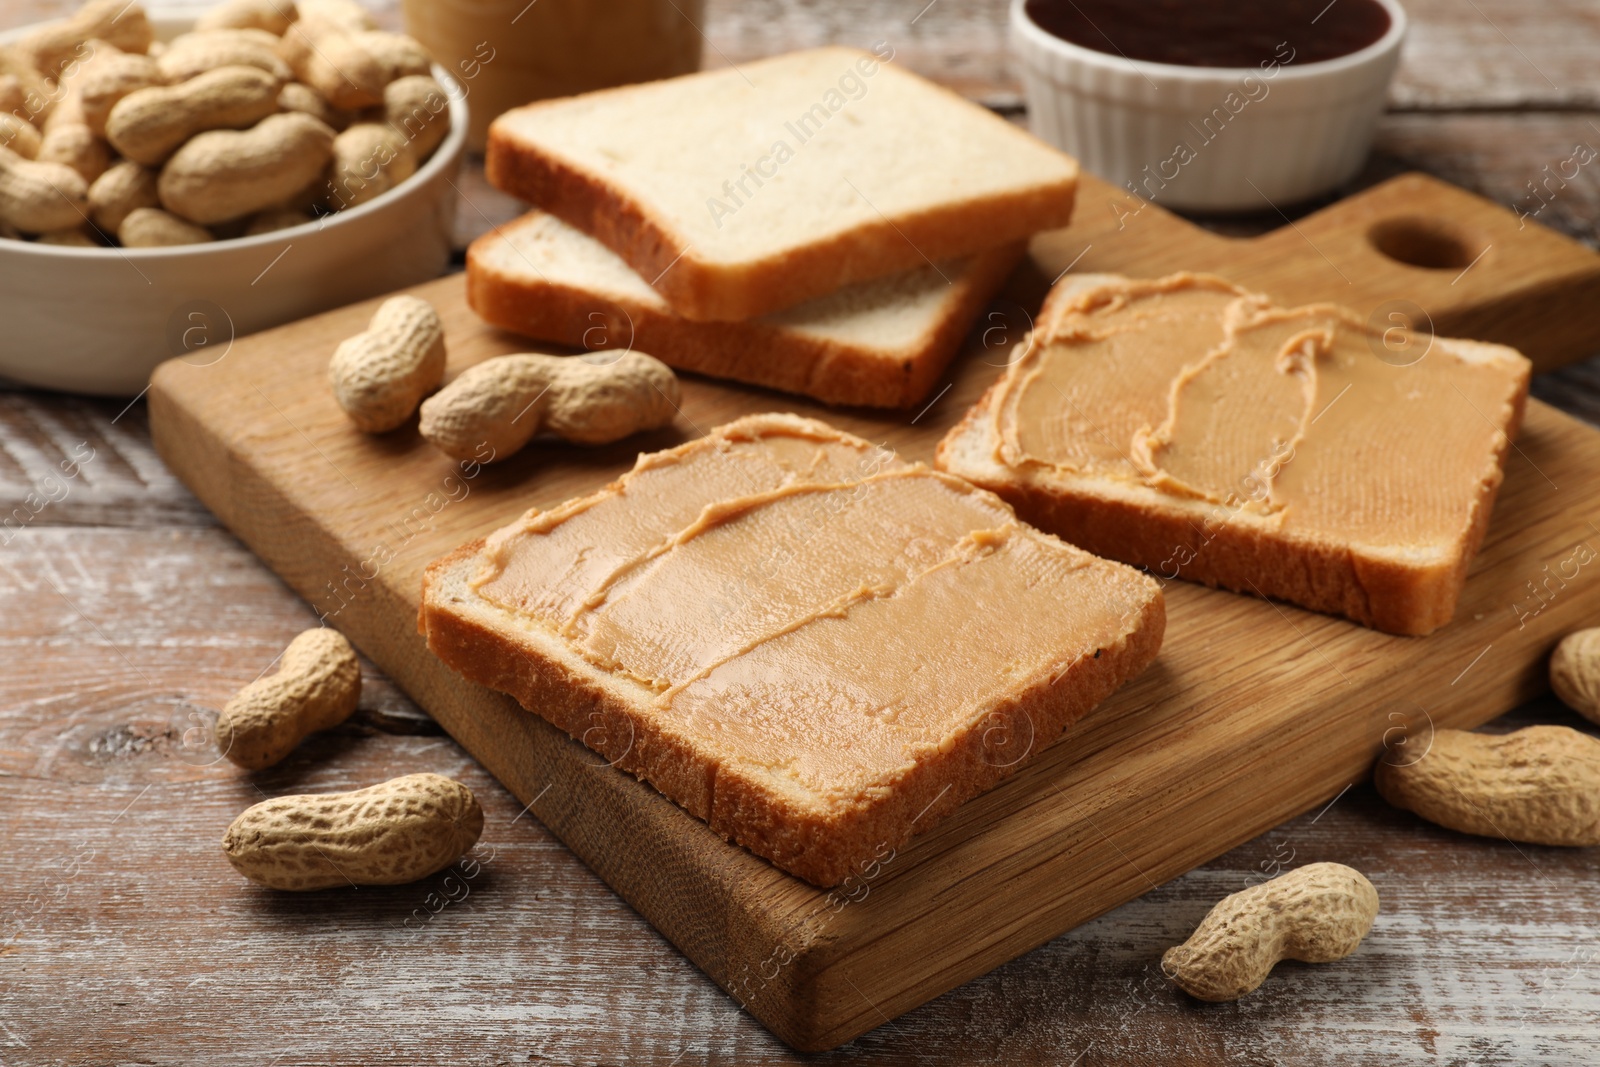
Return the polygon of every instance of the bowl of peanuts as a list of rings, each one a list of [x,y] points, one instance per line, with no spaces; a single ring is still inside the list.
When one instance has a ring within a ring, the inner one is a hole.
[[[146,11],[136,0],[90,0],[72,17],[0,34],[0,289],[7,297],[0,327],[0,378],[24,385],[111,396],[140,394],[155,366],[173,357],[199,364],[222,363],[236,337],[436,277],[447,269],[467,123],[465,92],[411,37],[379,30],[355,0],[228,0],[210,7]]]

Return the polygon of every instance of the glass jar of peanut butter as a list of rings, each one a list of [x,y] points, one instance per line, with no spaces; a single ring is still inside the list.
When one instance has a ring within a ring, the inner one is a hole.
[[[481,151],[489,123],[505,110],[539,99],[571,95],[595,89],[674,76],[700,69],[704,0],[402,0],[407,32],[423,43],[464,88],[471,116],[468,145]]]

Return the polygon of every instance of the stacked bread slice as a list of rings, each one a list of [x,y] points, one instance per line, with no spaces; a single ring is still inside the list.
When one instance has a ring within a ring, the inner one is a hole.
[[[926,395],[984,304],[1004,280],[1028,235],[1069,222],[1076,186],[1076,163],[1001,118],[899,68],[891,52],[823,47],[728,69],[528,105],[500,116],[491,127],[486,170],[496,187],[533,202],[541,211],[479,240],[468,255],[469,293],[474,308],[493,324],[544,340],[595,347],[635,346],[677,367],[849,405],[906,406]]]

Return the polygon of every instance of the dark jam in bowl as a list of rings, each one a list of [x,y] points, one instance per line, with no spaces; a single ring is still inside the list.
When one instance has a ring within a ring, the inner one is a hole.
[[[1390,14],[1375,0],[1203,0],[1026,0],[1025,12],[1036,25],[1056,37],[1084,48],[1131,59],[1194,67],[1243,68],[1274,60],[1298,65],[1328,60],[1354,53],[1377,42],[1390,29]]]

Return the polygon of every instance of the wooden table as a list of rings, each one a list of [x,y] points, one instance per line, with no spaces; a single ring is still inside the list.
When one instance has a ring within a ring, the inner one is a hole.
[[[143,405],[0,391],[0,514],[27,517],[0,532],[0,853],[0,1064],[641,1063],[775,1063],[796,1060],[602,884],[369,664],[359,715],[262,776],[184,762],[179,737],[195,709],[218,707],[315,618],[178,485],[150,449]],[[1600,933],[1591,902],[1600,853],[1517,846],[1455,835],[1389,809],[1364,785],[824,1057],[820,1062],[1136,1064],[1428,1062],[1591,1063],[1600,1029]],[[1600,4],[1555,0],[1411,0],[1414,33],[1364,185],[1405,168],[1427,170],[1529,213],[1542,204],[1531,190],[1583,145],[1600,146]],[[230,819],[264,794],[345,789],[420,769],[458,776],[480,795],[489,821],[471,861],[416,885],[287,898],[253,888],[232,874],[216,845]],[[1174,991],[1158,970],[1160,952],[1183,939],[1216,899],[1278,870],[1317,860],[1349,862],[1379,885],[1384,911],[1358,955],[1334,966],[1281,965],[1261,993],[1231,1005],[1201,1006]],[[1004,50],[1003,2],[849,0],[841,3],[713,0],[705,24],[710,65],[825,41],[903,40],[902,61],[1010,114],[1021,108]],[[1592,243],[1600,236],[1600,163],[1547,186],[1538,219]],[[1539,397],[1600,424],[1600,360],[1538,379]],[[517,211],[469,169],[457,228],[463,241]],[[1588,728],[1548,699],[1500,720],[1495,729],[1552,721]],[[73,7],[58,0],[18,0],[0,12],[2,28]],[[1245,233],[1278,224],[1276,217],[1212,220],[1215,227]],[[92,452],[73,478],[52,477],[62,460]]]

